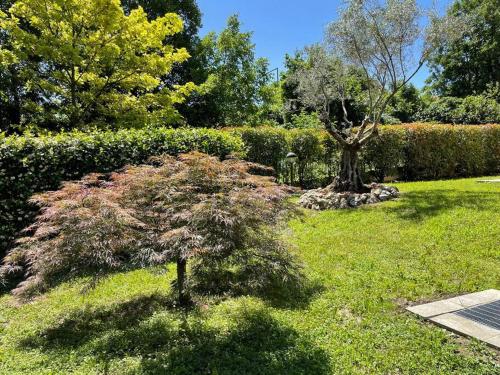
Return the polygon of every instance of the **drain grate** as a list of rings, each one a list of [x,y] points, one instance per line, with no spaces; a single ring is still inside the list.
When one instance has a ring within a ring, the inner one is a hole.
[[[466,318],[495,329],[500,330],[500,300],[497,301],[478,306],[462,310],[455,312],[455,314]]]

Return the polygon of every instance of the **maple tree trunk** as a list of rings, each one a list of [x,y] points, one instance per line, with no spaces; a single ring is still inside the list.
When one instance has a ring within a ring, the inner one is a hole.
[[[181,306],[184,306],[190,303],[190,298],[189,294],[186,290],[185,281],[186,283],[186,269],[187,263],[186,259],[179,258],[177,261],[177,281],[178,297],[178,301]]]
[[[340,171],[339,175],[335,177],[333,184],[334,190],[338,192],[366,192],[368,189],[363,183],[359,169],[359,147],[348,145],[343,148],[340,163]]]

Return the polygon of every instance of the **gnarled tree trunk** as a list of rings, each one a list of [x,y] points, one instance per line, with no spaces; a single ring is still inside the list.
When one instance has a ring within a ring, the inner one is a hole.
[[[368,190],[363,183],[359,167],[359,155],[360,147],[357,145],[347,145],[343,147],[340,163],[340,171],[338,176],[336,176],[333,182],[333,190],[340,192],[350,191],[353,192],[364,192]]]

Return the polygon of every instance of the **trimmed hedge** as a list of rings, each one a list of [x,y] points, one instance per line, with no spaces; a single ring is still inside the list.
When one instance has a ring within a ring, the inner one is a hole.
[[[337,172],[339,156],[339,147],[326,132],[312,129],[301,129],[287,130],[281,128],[261,127],[257,128],[234,128],[223,131],[202,129],[158,129],[124,130],[116,132],[65,133],[52,136],[37,137],[30,135],[5,137],[0,134],[0,256],[5,250],[17,232],[30,223],[36,210],[27,203],[32,193],[57,189],[62,181],[77,179],[90,172],[108,172],[126,165],[144,163],[150,156],[164,153],[173,154],[195,150],[223,157],[231,153],[246,154],[247,160],[275,167],[280,181],[290,183],[293,168],[294,183],[309,188],[327,184]],[[362,152],[361,163],[366,180],[382,180],[388,175],[404,180],[422,180],[486,175],[500,173],[500,125],[467,126],[412,124],[380,127],[380,137],[371,141]],[[293,166],[286,162],[285,157],[291,151],[298,155],[298,160]]]
[[[384,126],[380,127],[380,136],[367,144],[361,153],[361,162],[365,178],[381,181],[389,175],[405,180],[423,180],[475,176],[500,173],[500,125],[461,126],[449,125],[409,124],[410,125]],[[229,130],[241,136],[247,148],[247,156],[249,160],[277,167],[283,180],[288,182],[290,170],[283,157],[291,150],[299,156],[297,166],[298,178],[303,186],[309,187],[324,183],[337,173],[339,153],[338,145],[323,131],[297,129],[290,131],[274,128],[238,128]]]
[[[0,257],[11,242],[16,233],[32,221],[36,209],[27,203],[30,196],[37,192],[58,189],[62,181],[78,179],[89,172],[109,172],[120,168],[127,164],[139,164],[145,162],[151,156],[161,154],[175,154],[196,150],[206,153],[223,157],[231,153],[242,153],[244,149],[241,139],[233,135],[215,130],[197,129],[159,129],[124,130],[115,132],[107,131],[98,131],[87,133],[78,132],[64,133],[52,136],[36,136],[30,135],[5,137],[0,134]]]

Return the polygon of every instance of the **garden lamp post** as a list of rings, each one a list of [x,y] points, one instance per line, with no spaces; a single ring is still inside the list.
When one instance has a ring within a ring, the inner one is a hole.
[[[298,159],[298,157],[295,153],[291,152],[289,152],[286,156],[286,160],[290,170],[290,185],[293,185],[294,179],[294,168],[295,164]]]

